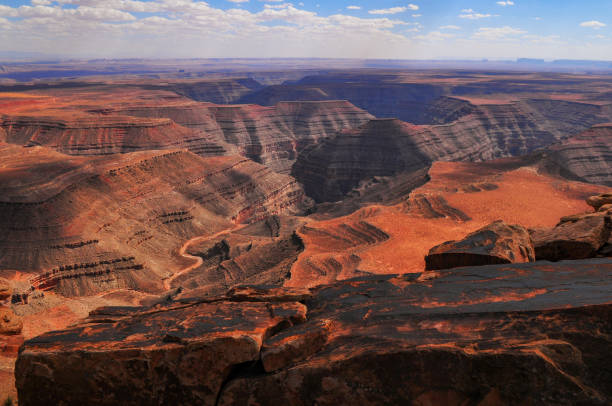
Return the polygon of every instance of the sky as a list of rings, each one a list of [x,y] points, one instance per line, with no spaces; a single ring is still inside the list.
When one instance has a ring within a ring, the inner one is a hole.
[[[426,59],[486,59],[498,60],[521,58],[612,60],[612,0],[414,0],[410,2],[386,0],[371,1],[359,0],[305,0],[294,2],[279,0],[93,0],[0,0],[0,52],[28,52],[51,56],[82,58],[165,58],[283,57]]]

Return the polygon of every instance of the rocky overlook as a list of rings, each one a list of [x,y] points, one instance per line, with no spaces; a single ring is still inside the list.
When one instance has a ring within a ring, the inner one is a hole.
[[[601,355],[612,351],[610,302],[612,261],[606,259],[567,263],[503,265],[463,268],[441,273],[369,277],[341,282],[307,291],[282,291],[236,290],[216,299],[183,301],[150,308],[109,308],[96,310],[80,325],[61,332],[48,333],[27,342],[21,350],[16,369],[20,403],[26,405],[97,403],[142,405],[171,403],[216,405],[243,404],[336,404],[346,402],[364,404],[401,403],[462,405],[468,402],[481,405],[506,403],[607,404],[612,400],[611,376]]]

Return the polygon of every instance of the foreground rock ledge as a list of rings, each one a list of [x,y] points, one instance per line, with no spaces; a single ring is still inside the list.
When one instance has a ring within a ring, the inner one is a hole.
[[[184,405],[335,405],[342,404],[489,405],[499,404],[602,405],[612,403],[612,259],[595,259],[554,263],[543,262],[462,268],[427,275],[373,276],[316,288],[309,294],[245,289],[214,300],[167,304],[148,309],[103,309],[94,313],[86,323],[65,331],[49,333],[24,343],[17,362],[16,375],[20,405],[64,404],[143,405],[179,404]]]

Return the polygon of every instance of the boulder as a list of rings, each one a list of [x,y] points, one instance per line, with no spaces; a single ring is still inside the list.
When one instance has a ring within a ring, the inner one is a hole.
[[[526,229],[518,225],[509,225],[500,220],[484,227],[466,236],[463,240],[446,242],[431,249],[425,259],[427,270],[436,270],[467,266],[477,266],[494,264],[531,262],[535,260],[534,252],[530,236]]]
[[[612,194],[600,194],[602,195],[591,196],[585,201],[597,211],[603,206],[607,204],[612,204]]]
[[[9,307],[0,306],[0,335],[16,335],[20,333],[22,329],[23,325],[20,317],[15,314]]]
[[[4,301],[12,297],[12,288],[8,280],[4,279],[5,278],[0,278],[0,301]]]
[[[597,253],[606,243],[610,235],[611,217],[604,212],[564,217],[556,227],[549,229],[536,229],[531,234],[537,260],[546,260],[553,261],[582,259],[595,257]]]

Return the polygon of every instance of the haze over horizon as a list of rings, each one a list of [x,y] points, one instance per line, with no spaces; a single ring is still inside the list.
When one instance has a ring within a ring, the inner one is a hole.
[[[78,58],[265,58],[284,57],[426,59],[464,59],[483,58],[498,59],[527,58],[607,60],[612,53],[612,35],[609,18],[612,14],[612,2],[589,1],[573,2],[470,0],[415,0],[411,2],[387,1],[306,1],[291,3],[280,0],[212,0],[208,2],[188,0],[57,0],[2,0],[0,4],[0,53],[26,54]]]

